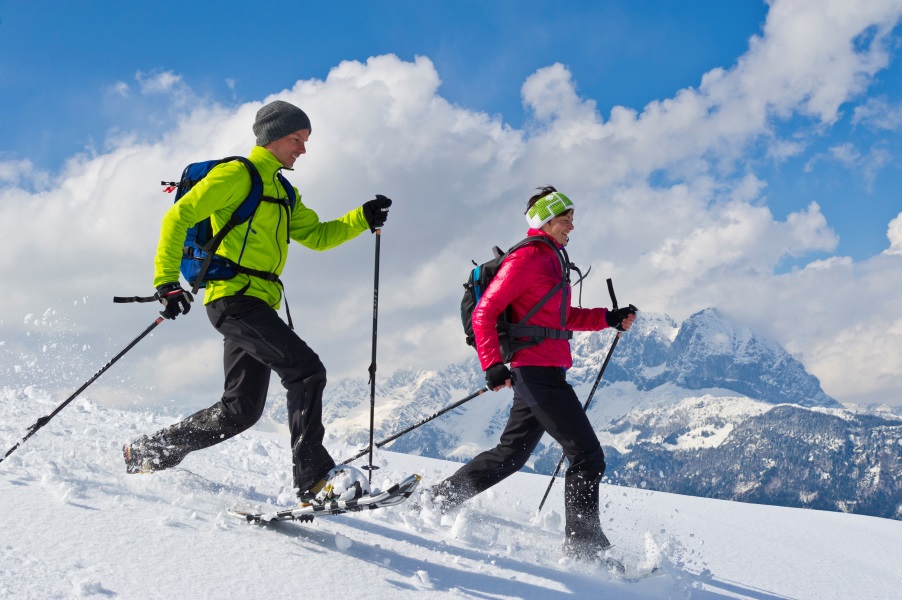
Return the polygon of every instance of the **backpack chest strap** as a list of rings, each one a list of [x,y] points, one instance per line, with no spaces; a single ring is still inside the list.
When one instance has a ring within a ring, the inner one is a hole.
[[[233,263],[232,267],[237,273],[249,275],[269,281],[281,283],[279,276],[271,272],[254,269]]]
[[[276,198],[264,195],[260,197],[261,202],[266,202],[280,205],[285,207],[290,210],[292,207],[291,201],[287,198]]]
[[[573,331],[539,326],[515,324],[510,324],[507,330],[510,336],[515,338],[526,337],[540,339],[550,339],[569,340],[573,338]]]

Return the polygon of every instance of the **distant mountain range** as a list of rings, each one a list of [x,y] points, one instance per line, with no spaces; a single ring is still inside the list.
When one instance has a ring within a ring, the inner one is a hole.
[[[631,434],[632,443],[622,448],[606,447],[608,466],[607,478],[611,483],[669,492],[774,505],[845,511],[902,520],[902,420],[833,409],[813,409],[787,404],[774,406],[749,400],[707,397],[687,399],[670,408],[632,412],[608,428],[609,435]],[[557,460],[560,454],[545,451]]]
[[[849,410],[824,393],[817,379],[778,344],[732,322],[715,309],[705,309],[679,324],[666,315],[641,313],[632,330],[621,337],[588,412],[606,452],[608,465],[605,482],[703,497],[850,512],[902,520],[902,416],[892,410]],[[484,376],[475,357],[436,371],[401,370],[377,381],[375,441],[379,441],[420,421],[484,386]],[[463,461],[496,444],[507,417],[511,392],[487,393],[397,439],[387,447],[400,452]],[[323,413],[330,435],[363,448],[369,441],[370,390],[365,380],[343,380],[328,385]],[[578,334],[572,343],[575,361],[567,377],[583,401],[587,398],[616,333],[609,331]],[[527,467],[537,472],[551,474],[560,458],[560,448],[546,435]],[[285,423],[284,402],[269,402],[269,417]]]

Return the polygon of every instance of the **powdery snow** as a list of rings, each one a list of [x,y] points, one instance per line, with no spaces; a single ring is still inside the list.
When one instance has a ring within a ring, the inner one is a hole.
[[[350,598],[456,597],[485,599],[508,598],[701,598],[896,599],[902,586],[902,522],[854,515],[736,503],[602,485],[603,520],[617,555],[635,567],[658,566],[662,574],[635,583],[625,582],[604,570],[561,558],[563,485],[556,481],[542,514],[534,514],[549,478],[520,472],[450,515],[442,515],[427,504],[417,511],[407,506],[316,520],[312,523],[249,524],[228,516],[224,510],[239,503],[263,507],[288,504],[292,498],[287,434],[254,429],[215,447],[191,455],[177,469],[148,475],[126,475],[119,452],[122,442],[172,422],[167,416],[100,408],[86,392],[0,464],[0,508],[4,516],[0,537],[0,597],[22,599],[107,597],[130,598],[291,598],[327,594]],[[37,418],[52,411],[59,401],[33,388],[0,391],[0,453],[15,444]],[[449,474],[460,465],[378,450],[373,485],[382,488],[411,472],[421,473],[426,487]],[[352,455],[356,450],[329,441],[335,456]]]

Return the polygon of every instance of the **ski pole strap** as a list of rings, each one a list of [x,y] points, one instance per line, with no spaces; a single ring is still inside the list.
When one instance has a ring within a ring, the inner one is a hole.
[[[284,285],[281,280],[277,279],[278,284],[282,287],[282,296],[285,306],[286,315],[288,323],[289,329],[293,330],[294,329],[289,306],[286,293],[285,292]]]
[[[618,310],[618,304],[614,290],[611,278],[607,278],[606,282],[612,302],[612,306],[613,310]]]
[[[588,276],[591,271],[591,265],[587,270],[584,275],[576,266],[571,263],[570,267],[572,271],[576,271],[579,276],[576,282],[572,283],[571,286],[579,285],[578,305],[581,309],[582,305],[581,300],[582,287],[582,283],[584,279]]]
[[[113,303],[145,303],[158,301],[158,298],[155,296],[143,297],[137,296],[125,297],[113,296]]]

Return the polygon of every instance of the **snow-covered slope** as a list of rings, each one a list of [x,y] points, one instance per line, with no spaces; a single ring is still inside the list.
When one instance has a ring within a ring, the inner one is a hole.
[[[520,472],[451,516],[401,508],[264,528],[237,521],[223,512],[235,503],[280,504],[291,501],[287,435],[253,429],[232,440],[188,457],[178,469],[149,475],[125,475],[120,456],[121,442],[171,422],[171,417],[101,408],[86,393],[0,464],[0,597],[22,599],[98,597],[137,598],[286,598],[325,594],[353,598],[459,597],[468,598],[812,598],[895,598],[902,580],[902,566],[893,548],[902,547],[902,522],[844,514],[743,504],[603,485],[604,524],[619,553],[633,562],[659,565],[663,574],[637,583],[624,582],[602,570],[560,558],[562,485],[554,486],[542,516],[534,513],[549,479]],[[4,391],[0,398],[0,438],[5,452],[39,416],[50,412],[57,402],[37,388]],[[377,450],[375,485],[382,486],[413,470],[424,475],[424,485],[435,483],[458,466],[452,463]],[[328,443],[336,455],[352,450],[333,438]]]

